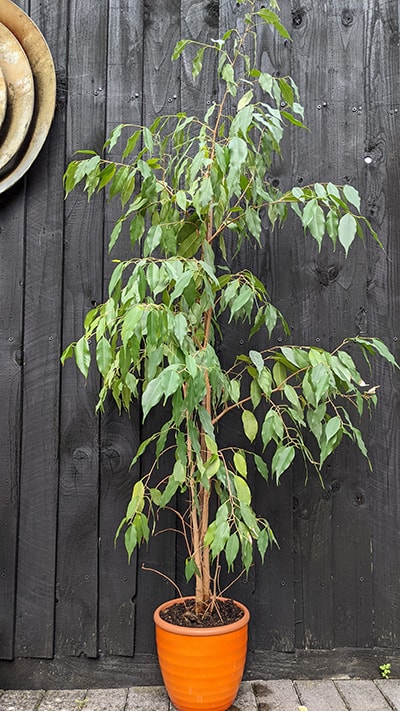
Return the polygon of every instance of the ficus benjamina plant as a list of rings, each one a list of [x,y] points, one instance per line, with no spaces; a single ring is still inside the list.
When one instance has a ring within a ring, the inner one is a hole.
[[[64,177],[66,196],[82,181],[88,197],[103,190],[121,206],[109,239],[109,249],[115,251],[119,240],[131,240],[132,258],[115,262],[108,286],[108,298],[87,313],[82,336],[63,351],[62,362],[73,355],[81,372],[87,377],[92,358],[103,379],[96,409],[102,412],[109,392],[120,409],[140,408],[149,434],[139,445],[132,464],[139,462],[145,452],[154,452],[154,462],[136,481],[115,538],[123,533],[128,556],[155,532],[160,508],[173,507],[177,495],[185,498],[178,517],[187,549],[185,572],[188,581],[194,577],[198,611],[215,593],[215,574],[223,558],[230,570],[236,561],[248,572],[257,549],[262,558],[275,538],[268,521],[257,514],[251,482],[255,476],[278,483],[298,454],[306,471],[315,470],[320,477],[323,465],[344,438],[351,439],[367,459],[367,450],[357,422],[366,407],[376,404],[376,387],[366,385],[351,354],[357,345],[367,362],[377,354],[396,366],[392,355],[381,340],[364,337],[347,338],[331,353],[317,346],[273,345],[272,336],[277,324],[289,335],[285,318],[271,302],[265,285],[251,270],[232,271],[232,257],[246,241],[265,251],[268,232],[284,223],[289,213],[294,212],[307,236],[320,246],[325,238],[347,254],[353,240],[366,234],[379,243],[378,237],[360,210],[360,197],[354,186],[317,183],[281,192],[266,178],[288,124],[303,130],[303,109],[292,77],[277,77],[256,67],[257,30],[264,23],[289,41],[276,0],[258,10],[254,0],[239,0],[243,8],[243,27],[228,29],[222,37],[206,43],[183,39],[176,44],[172,61],[191,48],[193,80],[201,73],[205,53],[214,53],[221,97],[201,117],[180,113],[158,117],[150,126],[117,125],[105,143],[102,156],[91,150],[69,164]],[[222,364],[215,344],[223,339],[225,322],[248,322],[250,340],[254,334],[266,347],[233,353],[231,363]],[[243,430],[242,445],[227,441],[229,428],[225,428],[223,448],[219,441],[220,425],[236,412]],[[121,161],[111,160],[110,153],[120,146]]]

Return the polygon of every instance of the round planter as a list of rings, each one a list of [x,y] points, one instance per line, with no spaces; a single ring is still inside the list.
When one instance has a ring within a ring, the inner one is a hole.
[[[248,609],[240,603],[235,601],[236,605],[243,610],[244,616],[236,622],[228,625],[209,628],[194,628],[177,626],[163,620],[159,613],[173,604],[192,598],[181,598],[166,602],[159,606],[154,613],[158,657],[163,680],[168,694],[177,711],[227,711],[232,704],[238,692],[244,669],[246,659],[249,615]]]

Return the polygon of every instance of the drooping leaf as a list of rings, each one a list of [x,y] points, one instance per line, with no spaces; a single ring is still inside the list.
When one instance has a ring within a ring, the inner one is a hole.
[[[295,449],[293,445],[289,445],[285,446],[278,446],[275,452],[271,463],[272,475],[275,476],[277,483],[278,483],[282,473],[288,469],[294,458],[295,454]]]
[[[247,466],[246,459],[243,453],[237,450],[234,454],[233,459],[234,465],[236,469],[241,475],[243,477],[247,477]]]
[[[338,235],[339,241],[343,247],[345,251],[346,257],[350,247],[354,240],[356,233],[357,228],[357,224],[354,216],[350,213],[345,213],[340,219],[338,229]]]
[[[74,353],[77,366],[86,379],[87,377],[91,359],[90,355],[90,351],[88,342],[84,335],[76,342]]]
[[[258,430],[258,421],[253,412],[250,410],[245,409],[242,413],[242,421],[244,433],[251,443],[255,440]]]
[[[265,22],[274,26],[274,27],[283,38],[287,39],[291,39],[290,34],[281,22],[277,14],[272,10],[265,8],[261,8],[256,14],[262,18]]]
[[[352,186],[346,183],[343,187],[343,193],[347,201],[355,207],[360,212],[361,201],[360,196],[357,190]]]

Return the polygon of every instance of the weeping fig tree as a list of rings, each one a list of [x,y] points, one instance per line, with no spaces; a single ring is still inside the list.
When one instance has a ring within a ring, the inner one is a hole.
[[[380,240],[360,210],[360,197],[354,186],[317,183],[281,192],[267,178],[287,125],[304,131],[302,104],[292,77],[277,77],[256,67],[258,26],[267,24],[283,38],[290,40],[275,0],[260,9],[254,0],[240,0],[244,13],[243,28],[229,28],[220,38],[206,42],[181,39],[171,57],[175,61],[191,48],[193,79],[200,75],[205,54],[214,54],[220,95],[203,116],[180,114],[160,116],[149,126],[118,125],[112,132],[101,155],[89,150],[68,165],[64,178],[66,196],[82,182],[88,197],[103,190],[121,207],[108,241],[115,265],[108,286],[108,298],[87,313],[82,336],[64,350],[63,362],[72,355],[85,378],[93,360],[102,378],[96,409],[102,411],[110,393],[120,409],[140,408],[149,433],[139,445],[132,464],[140,462],[145,452],[154,451],[154,463],[135,482],[116,536],[123,535],[128,556],[156,531],[159,509],[173,506],[176,495],[185,499],[178,518],[187,548],[185,574],[188,581],[193,577],[198,611],[215,594],[215,575],[221,559],[231,570],[236,560],[247,571],[257,550],[262,559],[275,536],[267,520],[257,514],[249,473],[277,483],[298,455],[307,471],[313,468],[320,477],[323,464],[345,438],[352,440],[363,456],[369,457],[358,422],[365,408],[376,404],[376,387],[367,385],[351,354],[357,345],[368,363],[376,354],[395,365],[392,355],[380,339],[363,337],[347,338],[331,352],[318,347],[273,344],[274,329],[278,325],[289,333],[283,314],[271,303],[265,283],[248,269],[234,271],[231,256],[248,240],[262,253],[269,232],[283,224],[289,214],[294,212],[306,236],[320,245],[327,240],[347,254],[355,238]],[[246,343],[244,352],[235,352],[229,365],[221,362],[215,342],[224,338],[223,322],[248,323],[250,336],[265,345],[259,350]],[[228,440],[229,428],[225,428],[224,443],[220,443],[219,426],[234,413],[239,417],[247,447]],[[131,241],[132,257],[122,260],[117,259],[119,241]],[[120,161],[109,156],[120,148]]]

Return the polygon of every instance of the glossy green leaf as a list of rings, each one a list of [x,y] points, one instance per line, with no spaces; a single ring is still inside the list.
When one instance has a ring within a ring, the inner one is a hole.
[[[197,52],[193,60],[192,69],[192,74],[193,78],[196,78],[200,73],[202,69],[203,63],[203,59],[204,55],[205,47],[201,47]]]
[[[237,450],[234,454],[233,458],[233,462],[236,469],[242,477],[247,477],[247,464],[246,459],[243,453]]]
[[[350,247],[354,240],[356,234],[357,226],[356,221],[354,217],[351,213],[347,213],[340,218],[338,229],[338,236],[340,244],[342,245],[345,251],[346,257]]]
[[[83,336],[76,342],[74,353],[77,366],[86,379],[87,377],[91,359],[89,345],[86,338]]]
[[[356,207],[357,211],[360,211],[361,201],[360,196],[357,190],[352,186],[346,183],[343,187],[343,193],[347,201],[355,207]]]
[[[279,446],[276,450],[272,459],[271,465],[272,475],[276,478],[277,484],[281,476],[289,467],[293,460],[295,455],[295,448],[291,445],[286,446]]]
[[[234,482],[237,496],[240,501],[248,505],[250,504],[251,500],[251,492],[249,487],[245,480],[240,476],[234,474]]]
[[[236,532],[233,532],[229,537],[226,543],[225,548],[225,555],[227,563],[228,569],[230,572],[233,568],[233,564],[238,556],[240,544],[239,543],[239,538]]]
[[[265,22],[274,26],[274,27],[283,38],[287,39],[291,39],[289,34],[287,30],[284,26],[280,21],[278,15],[272,10],[265,8],[261,8],[256,14],[260,16]]]
[[[244,433],[251,443],[255,440],[258,430],[258,421],[253,412],[249,410],[245,409],[242,413],[242,421]]]

